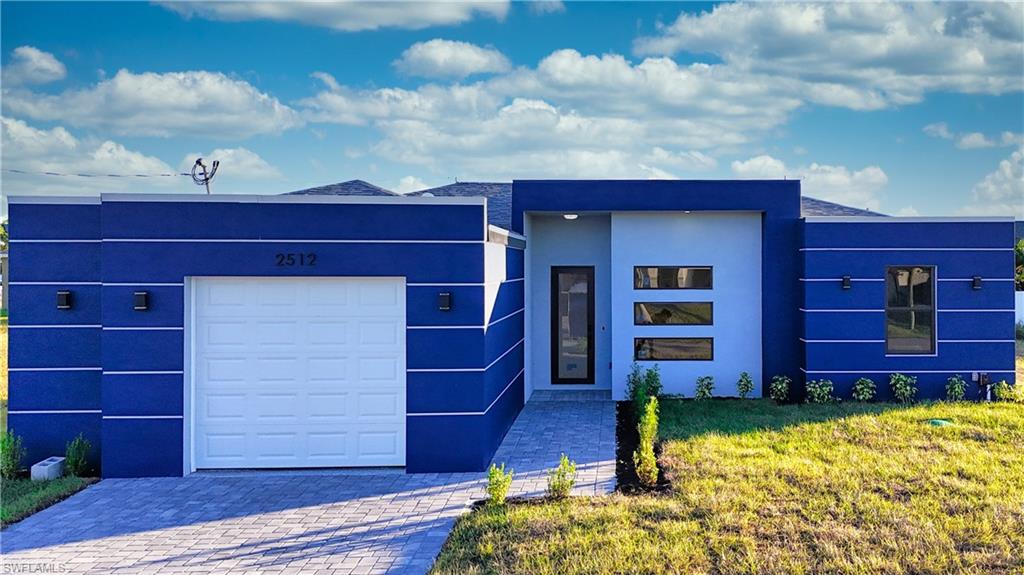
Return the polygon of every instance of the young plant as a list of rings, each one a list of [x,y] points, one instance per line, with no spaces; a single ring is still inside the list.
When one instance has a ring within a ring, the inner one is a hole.
[[[784,375],[776,375],[771,380],[769,387],[769,394],[771,399],[779,403],[782,403],[788,400],[790,387],[792,382],[790,378]]]
[[[644,385],[648,397],[656,397],[661,395],[663,390],[660,375],[660,369],[658,364],[654,364],[651,368],[646,369],[644,373]],[[641,407],[646,406],[646,400],[645,402]]]
[[[1005,401],[1015,403],[1024,403],[1024,385],[1018,383],[1012,386],[1003,380],[993,385],[993,395],[997,401]]]
[[[858,401],[863,402],[871,401],[876,396],[876,385],[871,379],[862,377],[860,378],[854,383],[852,393],[853,398]]]
[[[81,477],[85,477],[88,469],[87,455],[91,449],[91,444],[81,433],[71,441],[66,444],[65,461],[65,473],[70,476]]]
[[[913,401],[917,392],[917,381],[916,377],[893,372],[890,377],[890,385],[892,397],[902,403],[909,403]]]
[[[489,504],[497,506],[504,505],[506,501],[508,492],[513,479],[513,470],[509,469],[506,473],[504,463],[499,467],[492,463],[488,471],[488,480],[486,489]]]
[[[21,462],[26,454],[26,450],[23,445],[22,438],[8,431],[0,431],[0,478],[8,480],[16,478],[21,468]]]
[[[955,374],[948,378],[946,386],[946,395],[948,401],[960,401],[964,400],[966,394],[967,384],[965,380],[958,374]]]
[[[698,400],[704,400],[712,398],[714,386],[714,376],[702,376],[697,378],[696,382],[695,399]]]
[[[639,397],[646,397],[647,393],[644,385],[645,385],[643,369],[638,363],[634,362],[631,366],[630,372],[627,376],[627,393],[629,398],[633,401],[635,407]],[[640,411],[636,410],[637,414]]]
[[[548,476],[547,493],[549,497],[556,499],[563,499],[569,496],[576,481],[577,476],[576,463],[571,461],[564,452],[561,456],[559,465],[548,472]]]
[[[657,435],[658,423],[658,397],[651,397],[642,414],[638,425],[639,439],[639,445],[633,456],[636,472],[641,483],[648,487],[656,487],[658,480],[658,467],[654,447]]]
[[[821,379],[819,380],[811,380],[807,382],[807,403],[828,403],[832,401],[833,383],[827,379]]]
[[[737,384],[737,390],[739,397],[746,399],[753,391],[754,387],[754,383],[749,373],[745,371],[740,374]]]

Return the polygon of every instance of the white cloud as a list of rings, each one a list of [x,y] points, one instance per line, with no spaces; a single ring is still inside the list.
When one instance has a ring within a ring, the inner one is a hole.
[[[717,162],[714,158],[699,151],[692,150],[688,151],[672,152],[657,146],[652,149],[649,158],[651,162],[677,167],[692,171],[703,171],[712,170],[717,167]]]
[[[405,176],[400,179],[397,186],[392,189],[398,193],[403,194],[430,188],[431,186],[427,184],[422,180],[414,176]]]
[[[225,21],[241,21],[264,20],[295,23],[349,32],[385,28],[420,29],[435,26],[457,25],[481,16],[503,20],[507,13],[509,5],[506,0],[468,0],[456,2],[421,2],[343,1],[321,2],[229,2],[220,1],[200,2],[160,2],[161,5],[187,18],[196,17]]]
[[[974,202],[960,210],[964,215],[984,215],[1013,216],[1017,219],[1024,219],[1024,146],[1012,152],[1010,156],[1000,162],[996,170],[990,173],[973,186],[971,193]]]
[[[1019,3],[903,2],[867,3],[818,3],[812,4],[755,2],[716,5],[710,12],[682,13],[672,24],[662,27],[657,35],[638,39],[633,46],[640,55],[669,55],[684,51],[717,54],[728,67],[754,74],[769,74],[804,84],[803,93],[810,102],[856,109],[874,109],[920,101],[926,92],[940,90],[965,93],[1002,94],[1024,88],[1024,31],[1019,24],[1024,16],[1024,5]]]
[[[440,39],[435,39],[414,44],[404,51],[400,59],[394,62],[395,67],[406,74],[425,77],[460,78],[475,74],[504,72],[510,69],[510,62],[502,53],[493,48],[485,48],[470,43]]]
[[[962,149],[973,149],[994,147],[996,144],[994,141],[990,140],[983,134],[979,132],[974,132],[970,133],[962,134],[957,138],[956,147]]]
[[[533,0],[526,3],[531,13],[542,15],[544,14],[561,13],[566,12],[566,6],[561,0]]]
[[[106,129],[120,135],[167,136],[186,134],[222,139],[245,138],[256,134],[277,133],[303,123],[296,112],[273,97],[258,90],[249,83],[216,72],[198,71],[162,73],[147,72],[138,74],[122,69],[112,78],[103,80],[89,88],[67,91],[54,95],[19,90],[5,91],[3,101],[4,111],[42,121],[57,121],[79,127]]]
[[[880,205],[879,194],[889,182],[884,170],[874,165],[853,171],[844,166],[836,166],[813,163],[807,166],[788,168],[783,161],[767,155],[760,155],[744,161],[735,161],[730,165],[735,176],[746,179],[779,179],[784,177],[801,180],[801,191],[805,195],[862,209],[878,210]]]
[[[990,137],[980,132],[954,133],[944,121],[926,125],[923,129],[924,133],[929,136],[946,140],[955,141],[955,146],[960,149],[972,149],[989,148],[999,146],[1018,146],[1024,143],[1024,135],[1004,130],[999,136]]]
[[[954,139],[954,135],[949,129],[948,125],[944,122],[939,122],[926,125],[923,129],[924,133],[932,137],[949,140]]]
[[[210,166],[214,160],[221,162],[214,180],[223,181],[229,179],[272,179],[281,178],[282,174],[278,169],[267,162],[257,154],[243,147],[237,148],[216,149],[207,154],[197,153],[186,154],[179,165],[179,169],[183,172],[190,172],[197,158],[203,158],[205,165]]]
[[[21,46],[14,49],[9,62],[3,69],[2,77],[4,85],[11,86],[25,84],[39,84],[51,82],[63,79],[66,75],[66,68],[54,55],[31,46]]]
[[[912,205],[908,205],[903,207],[896,211],[893,215],[899,217],[915,217],[920,216],[920,212]]]
[[[175,170],[159,159],[127,148],[121,144],[110,140],[78,139],[64,128],[59,126],[48,130],[35,128],[20,120],[0,116],[2,128],[2,160],[5,168],[32,173],[3,173],[3,194],[77,195],[116,191],[130,191],[157,188],[187,191],[186,178],[177,175],[164,177],[136,178],[61,176],[42,175],[45,171],[66,174],[148,174],[178,174]]]

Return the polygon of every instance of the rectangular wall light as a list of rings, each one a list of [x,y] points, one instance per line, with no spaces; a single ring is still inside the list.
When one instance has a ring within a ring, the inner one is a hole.
[[[453,303],[453,298],[451,292],[440,292],[438,295],[438,307],[439,311],[451,311]]]
[[[137,311],[144,311],[148,309],[148,291],[136,291],[133,295],[133,309]]]
[[[851,276],[847,275],[842,276],[841,284],[843,290],[847,290],[851,289],[852,285],[852,281]]]
[[[72,309],[73,300],[71,291],[67,290],[58,290],[56,298],[56,307],[60,310],[68,310]]]
[[[980,276],[974,276],[972,279],[972,289],[976,290],[980,290],[982,287],[982,277]]]

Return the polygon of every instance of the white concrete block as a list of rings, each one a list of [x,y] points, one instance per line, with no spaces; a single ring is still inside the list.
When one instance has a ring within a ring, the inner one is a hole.
[[[36,464],[31,467],[31,477],[32,481],[56,479],[64,475],[64,457],[50,457]]]

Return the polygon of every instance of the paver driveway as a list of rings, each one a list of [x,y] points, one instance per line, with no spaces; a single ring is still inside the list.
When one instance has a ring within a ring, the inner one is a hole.
[[[484,497],[484,474],[405,474],[400,471],[311,472],[202,473],[183,478],[107,479],[66,500],[0,532],[0,572],[11,573],[269,573],[356,574],[364,573],[424,573],[429,569],[458,516],[467,511],[471,502]],[[578,461],[580,472],[577,494],[594,494],[614,490],[614,404],[609,401],[548,401],[540,394],[527,404],[494,457],[496,462],[506,461],[518,471],[511,491],[522,496],[542,493],[546,469],[555,466],[562,450]]]

